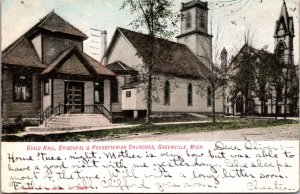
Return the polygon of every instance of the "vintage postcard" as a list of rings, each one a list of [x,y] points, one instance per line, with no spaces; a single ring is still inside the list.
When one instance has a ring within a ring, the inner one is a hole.
[[[72,0],[2,0],[1,5],[1,76],[1,192],[8,193],[168,193],[220,193],[224,192],[237,193],[294,193],[299,192],[299,0]]]

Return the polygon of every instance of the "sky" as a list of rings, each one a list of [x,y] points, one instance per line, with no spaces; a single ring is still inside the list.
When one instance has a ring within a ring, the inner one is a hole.
[[[2,50],[9,45],[34,25],[42,18],[53,10],[68,22],[89,36],[89,39],[84,42],[84,51],[98,60],[100,60],[101,55],[100,50],[100,38],[91,35],[100,35],[100,32],[91,29],[107,30],[108,34],[108,45],[117,27],[121,27],[131,29],[130,23],[136,16],[131,14],[127,9],[120,10],[122,0],[2,0],[1,9],[1,24]],[[212,31],[215,56],[224,46],[230,55],[234,55],[243,44],[243,36],[245,32],[249,30],[253,36],[253,44],[256,48],[260,49],[266,46],[268,51],[273,52],[274,48],[274,41],[273,37],[275,28],[275,22],[279,17],[283,0],[208,0],[209,6],[209,23],[212,24]],[[294,47],[295,63],[299,65],[299,0],[286,0],[287,5],[290,16],[294,17],[295,34],[294,43]],[[182,3],[190,0],[174,0],[173,11],[179,11]],[[217,33],[221,37],[216,44]],[[175,34],[172,40],[176,41],[175,36],[180,34]],[[178,30],[180,33],[180,23],[178,23]],[[147,32],[141,28],[140,31]]]

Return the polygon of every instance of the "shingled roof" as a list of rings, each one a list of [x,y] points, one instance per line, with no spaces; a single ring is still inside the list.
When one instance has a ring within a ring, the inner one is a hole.
[[[114,72],[117,73],[123,73],[127,74],[125,73],[131,74],[129,73],[135,74],[139,72],[133,68],[132,68],[124,63],[120,61],[116,61],[112,63],[111,63],[105,66]]]
[[[166,74],[171,74],[179,76],[195,77],[199,78],[200,77],[205,77],[210,75],[210,71],[192,52],[186,45],[159,38],[158,39],[159,47],[159,51],[158,55],[159,57],[153,68],[154,71]],[[136,50],[139,54],[146,46],[151,44],[151,37],[148,35],[136,32],[122,28],[117,28],[117,33],[118,31],[123,34]]]
[[[37,54],[30,40],[23,36],[16,41],[4,51],[3,50],[2,59],[2,64],[19,65],[29,67],[44,68],[47,66],[43,64],[42,63]]]
[[[89,38],[85,34],[76,28],[59,16],[53,11],[50,13],[42,19],[41,20],[37,25],[36,27],[47,30],[53,32],[58,32],[71,35],[77,36],[85,38]]]
[[[81,51],[76,47],[66,49],[59,55],[54,59],[52,63],[48,65],[42,63],[30,39],[31,35],[41,29],[47,30],[53,32],[57,32],[71,35],[78,36],[84,39],[88,37],[75,27],[74,27],[52,11],[52,12],[47,15],[39,21],[36,25],[31,28],[26,32],[19,38],[5,49],[3,50],[2,59],[3,64],[11,65],[15,65],[28,67],[35,68],[40,68],[43,70],[42,74],[47,74],[53,71],[57,66],[60,62],[73,52],[77,52],[84,61],[96,74],[101,75],[114,76],[115,74],[110,70],[95,60],[91,57]],[[76,69],[73,70],[76,71]]]
[[[115,76],[115,74],[107,68],[98,62],[88,55],[82,52],[76,46],[74,47],[67,49],[63,52],[50,64],[47,67],[41,74],[42,75],[46,75],[57,70],[62,63],[72,55],[75,54],[86,64],[86,68],[92,73],[95,73],[99,75]],[[76,73],[76,69],[69,69],[75,73]]]

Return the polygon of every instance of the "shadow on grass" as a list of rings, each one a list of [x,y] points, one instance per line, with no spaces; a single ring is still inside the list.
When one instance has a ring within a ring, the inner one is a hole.
[[[27,142],[51,142],[78,141],[82,141],[90,139],[96,139],[108,137],[118,137],[123,134],[152,133],[177,133],[198,132],[205,131],[228,130],[234,130],[244,128],[267,127],[298,123],[298,122],[290,120],[226,120],[214,123],[201,123],[185,124],[167,125],[163,125],[141,124],[140,126],[127,128],[94,131],[74,132],[58,134],[38,135],[29,134],[21,137],[13,135],[2,135],[2,141],[12,142],[16,141]]]

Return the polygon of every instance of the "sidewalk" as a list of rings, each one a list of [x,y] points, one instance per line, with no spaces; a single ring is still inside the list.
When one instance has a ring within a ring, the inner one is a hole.
[[[95,131],[102,130],[115,129],[119,129],[123,128],[136,127],[140,125],[140,124],[131,125],[127,124],[113,124],[109,126],[99,127],[83,128],[85,127],[72,128],[54,129],[45,127],[43,130],[44,131],[31,131],[33,130],[32,127],[30,131],[26,131],[18,133],[10,134],[2,134],[5,135],[23,136],[28,135],[45,135],[54,134],[71,133],[76,132]],[[35,127],[38,128],[40,127]]]
[[[269,120],[274,119],[275,121],[275,117],[268,117],[252,116],[246,116],[248,117],[244,118],[245,117],[241,118],[240,115],[234,115],[236,116],[229,115],[231,116],[224,116],[224,118],[235,118],[239,119],[237,118],[246,119],[271,119]],[[286,117],[287,120],[290,120],[299,121],[300,117]],[[278,120],[282,120],[285,118],[283,117],[277,117]]]
[[[2,134],[8,136],[10,135],[19,136],[19,137],[27,135],[40,135],[59,134],[68,133],[79,132],[96,131],[103,130],[118,129],[136,127],[140,126],[142,124],[112,124],[112,125],[100,127],[85,127],[67,128],[57,129],[46,127],[30,127],[23,132],[10,134]],[[155,125],[168,125],[187,124],[206,123],[212,122],[210,121],[188,121],[186,122],[170,122],[154,123],[151,124]]]

